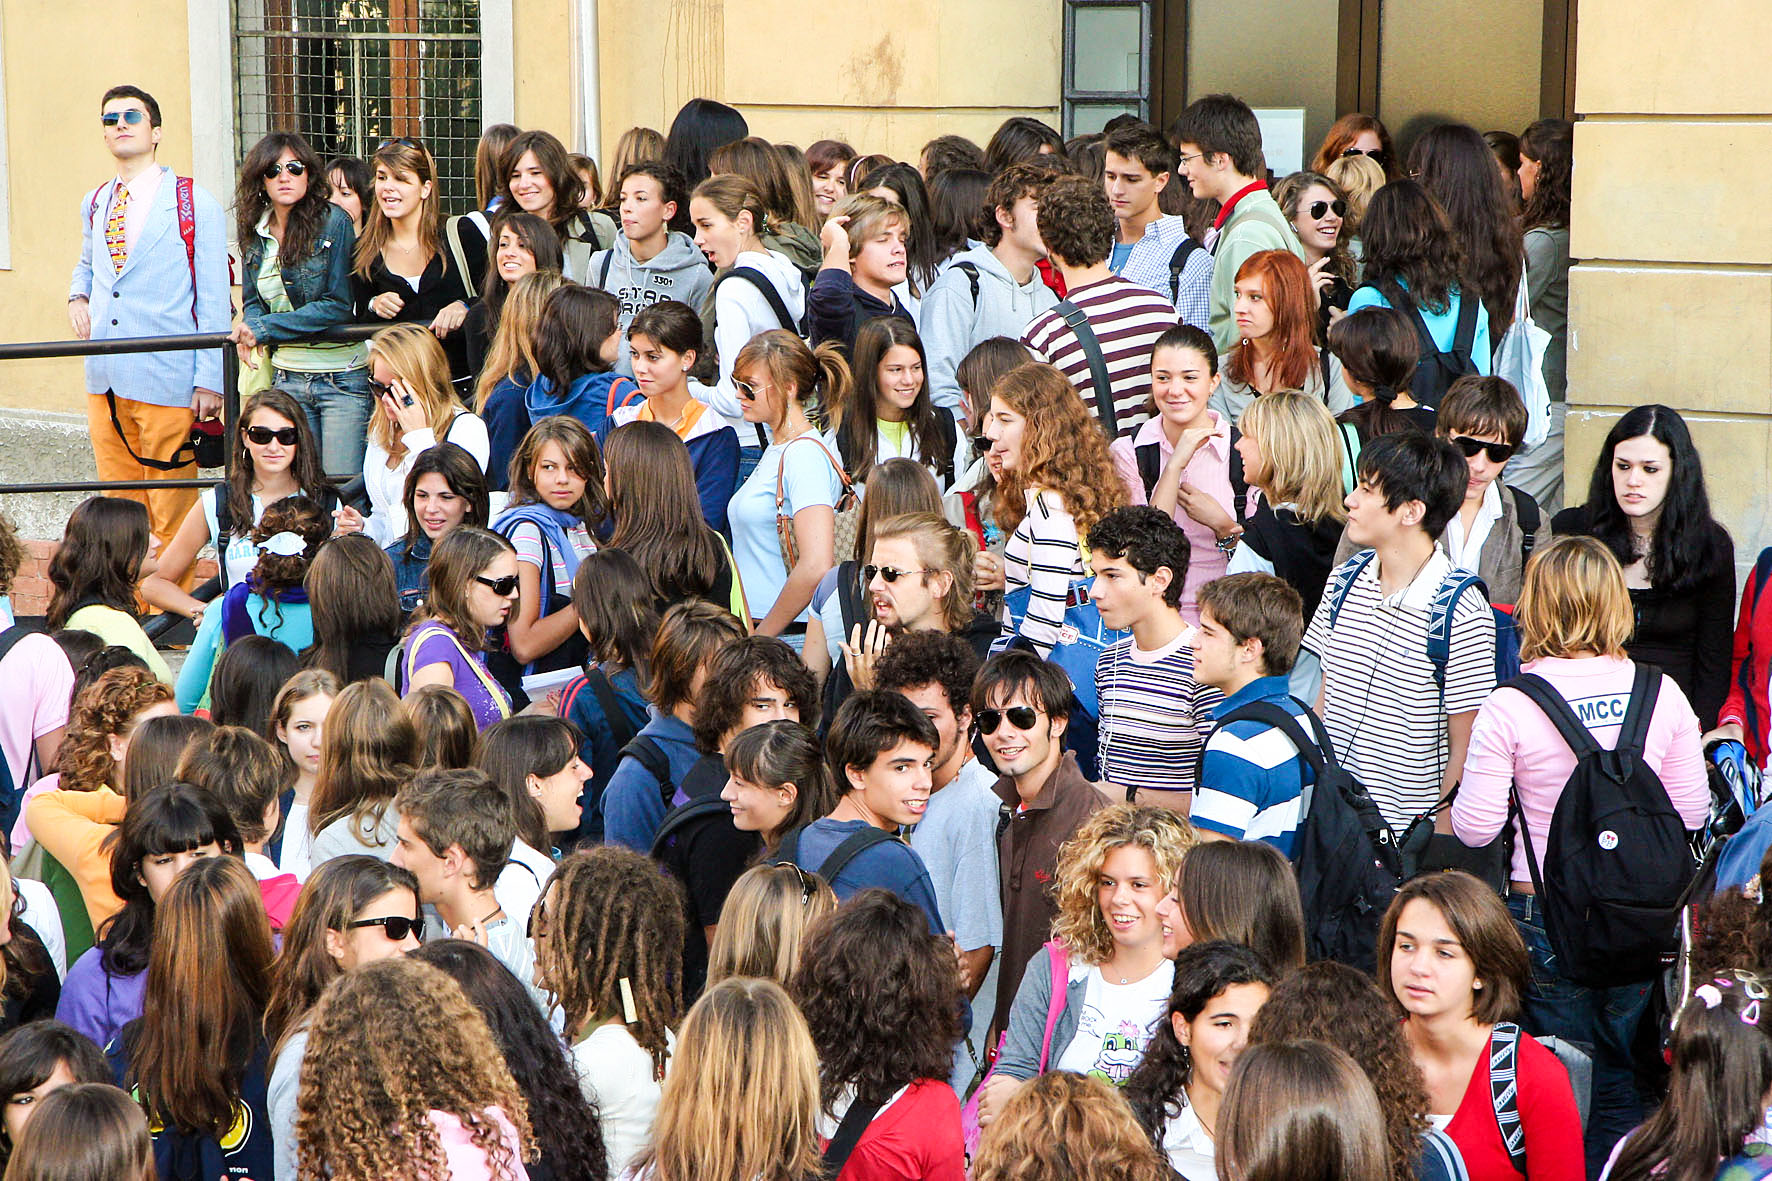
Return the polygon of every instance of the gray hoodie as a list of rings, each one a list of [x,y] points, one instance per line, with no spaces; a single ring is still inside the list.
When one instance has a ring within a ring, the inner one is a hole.
[[[1053,307],[1058,299],[1035,270],[1026,284],[1018,284],[988,246],[980,245],[959,253],[948,263],[923,297],[917,321],[927,356],[929,390],[937,406],[958,407],[963,399],[954,375],[958,364],[974,346],[998,334],[1016,340],[1035,317]],[[971,280],[962,264],[970,264],[977,269],[978,294],[975,302]]]
[[[587,283],[612,293],[620,303],[618,325],[622,333],[616,365],[618,373],[631,376],[626,333],[633,316],[642,308],[664,300],[678,300],[698,310],[714,279],[705,257],[686,234],[672,230],[662,251],[644,263],[635,259],[626,236],[618,236],[613,248],[592,255]]]

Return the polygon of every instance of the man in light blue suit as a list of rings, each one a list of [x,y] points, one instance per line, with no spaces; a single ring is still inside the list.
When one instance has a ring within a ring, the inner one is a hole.
[[[105,92],[100,109],[106,144],[117,164],[117,176],[83,195],[80,208],[82,249],[68,295],[69,320],[77,338],[97,339],[228,331],[231,315],[226,235],[222,209],[209,194],[154,160],[162,132],[159,106],[153,97],[135,86],[116,86]],[[170,461],[188,437],[194,418],[213,418],[221,409],[221,350],[207,350],[89,357],[84,366],[89,426],[100,480],[133,480],[195,476],[193,462],[167,470],[144,461]],[[163,546],[169,543],[197,496],[192,489],[125,494],[148,505],[152,531]]]

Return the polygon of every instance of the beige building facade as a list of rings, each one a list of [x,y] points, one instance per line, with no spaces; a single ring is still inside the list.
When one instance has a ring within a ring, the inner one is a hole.
[[[1005,117],[1025,113],[1079,131],[1128,109],[1164,123],[1199,93],[1231,88],[1258,106],[1300,111],[1307,157],[1328,121],[1347,110],[1376,110],[1404,140],[1434,118],[1457,117],[1517,132],[1540,113],[1578,115],[1569,373],[1571,474],[1581,488],[1601,436],[1625,406],[1658,399],[1688,412],[1708,462],[1712,493],[1746,563],[1768,533],[1767,471],[1772,459],[1772,231],[1753,173],[1772,150],[1772,23],[1763,0],[1715,0],[1706,6],[1611,0],[1574,11],[1574,0],[1259,0],[1238,8],[1200,0],[607,0],[150,0],[122,7],[85,0],[0,0],[0,305],[8,341],[65,337],[66,282],[77,247],[78,197],[110,171],[95,116],[105,86],[131,80],[159,96],[167,119],[160,159],[229,202],[241,144],[296,109],[363,151],[386,133],[452,136],[465,145],[483,124],[503,120],[555,130],[574,147],[601,156],[628,126],[665,128],[681,103],[700,94],[737,105],[760,135],[803,145],[826,136],[914,161],[920,144],[942,132],[984,140]],[[80,377],[73,363],[0,365],[0,407],[78,410]],[[314,91],[358,86],[377,100],[321,112],[272,76],[286,54],[302,58]],[[330,29],[335,41],[296,40],[286,31]],[[376,19],[325,24],[345,11]]]

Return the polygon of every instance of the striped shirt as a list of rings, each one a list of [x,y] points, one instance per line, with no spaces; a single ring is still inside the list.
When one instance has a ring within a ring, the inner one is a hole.
[[[1448,753],[1447,716],[1477,711],[1494,688],[1495,628],[1493,613],[1481,592],[1467,591],[1454,606],[1443,703],[1426,646],[1436,589],[1453,567],[1437,547],[1411,583],[1393,596],[1382,595],[1376,557],[1367,563],[1349,590],[1335,626],[1330,627],[1331,595],[1325,592],[1314,613],[1301,646],[1319,657],[1323,673],[1322,718],[1341,764],[1367,789],[1387,823],[1399,833],[1438,801]]]
[[[1149,415],[1151,356],[1156,338],[1178,323],[1176,312],[1166,297],[1116,275],[1070,291],[1068,300],[1083,312],[1099,343],[1112,390],[1118,437],[1130,437]],[[1074,385],[1092,413],[1096,410],[1097,393],[1086,354],[1076,335],[1057,310],[1050,310],[1033,319],[1020,339],[1037,359],[1058,367]]]
[[[1019,636],[1031,642],[1043,658],[1048,656],[1062,628],[1071,582],[1084,577],[1078,525],[1057,492],[1029,489],[1026,493],[1026,514],[1008,539],[1004,553],[1005,593],[1030,587],[1030,600]],[[1002,616],[1006,629],[1014,630],[1007,604]]]
[[[1236,840],[1266,841],[1291,858],[1299,823],[1302,787],[1315,776],[1283,730],[1258,719],[1238,719],[1218,727],[1208,735],[1200,765],[1200,783],[1191,800],[1190,818],[1196,827]],[[1213,707],[1213,719],[1224,718],[1240,707],[1259,701],[1278,705],[1296,717],[1307,736],[1311,730],[1302,705],[1289,696],[1286,675],[1259,677]]]
[[[1096,663],[1096,686],[1100,701],[1099,762],[1101,779],[1130,788],[1184,792],[1193,790],[1197,763],[1212,725],[1211,706],[1223,697],[1217,689],[1199,684],[1193,677],[1192,628],[1184,626],[1171,643],[1150,652],[1139,648],[1130,636],[1103,650]]]

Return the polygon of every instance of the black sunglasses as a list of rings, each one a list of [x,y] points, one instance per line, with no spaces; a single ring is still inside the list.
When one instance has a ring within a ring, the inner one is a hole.
[[[1031,731],[1036,724],[1040,711],[1028,706],[1018,706],[1005,709],[981,709],[976,716],[977,726],[981,733],[987,735],[994,734],[1006,717],[1011,726],[1020,731]]]
[[[300,177],[306,174],[308,166],[300,161],[277,162],[267,166],[262,175],[265,180],[273,180],[284,172],[293,177]]]
[[[1389,160],[1389,153],[1382,149],[1365,150],[1352,147],[1348,147],[1342,153],[1342,157],[1345,158],[1364,155],[1382,166],[1388,166]]]
[[[927,569],[903,570],[889,566],[877,566],[869,564],[862,567],[863,581],[864,586],[870,584],[877,575],[889,584],[893,584],[901,577],[916,574],[926,574],[933,572]]]
[[[423,917],[411,918],[404,916],[385,916],[381,917],[353,921],[347,924],[348,930],[373,926],[383,927],[389,939],[398,942],[405,940],[409,934],[423,942],[426,924]]]
[[[1311,203],[1308,207],[1309,216],[1313,219],[1321,219],[1330,209],[1338,217],[1344,216],[1346,212],[1346,202],[1340,199],[1329,201],[1318,201]]]
[[[1466,458],[1472,458],[1481,452],[1485,452],[1492,463],[1505,463],[1515,451],[1514,446],[1504,443],[1487,442],[1466,436],[1451,436],[1450,440]]]
[[[816,891],[815,878],[797,864],[790,862],[783,862],[783,866],[791,869],[796,873],[801,891],[801,906],[807,906]]]
[[[247,439],[251,442],[261,446],[270,444],[274,440],[285,447],[297,445],[299,436],[297,427],[271,428],[259,424],[247,428],[245,432]]]
[[[985,436],[980,435],[972,438],[971,443],[971,449],[975,455],[983,455],[989,452],[993,444],[992,440]]]
[[[500,597],[508,597],[517,592],[519,583],[517,575],[509,575],[494,579],[483,575],[474,575],[475,581],[480,583],[491,589],[494,594]]]

